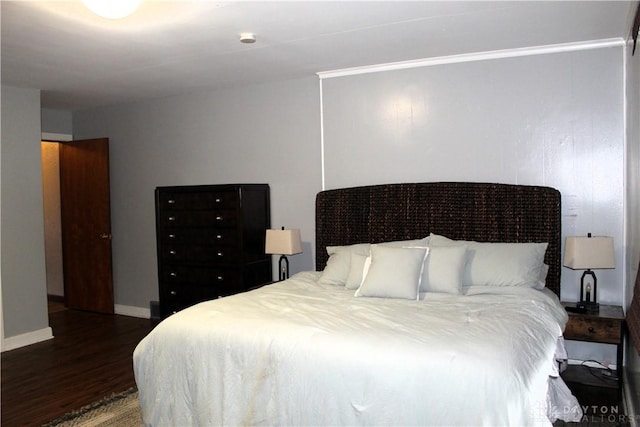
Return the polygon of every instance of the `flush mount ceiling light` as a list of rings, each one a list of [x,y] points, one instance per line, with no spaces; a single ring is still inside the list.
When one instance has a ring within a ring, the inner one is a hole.
[[[140,3],[140,0],[82,0],[85,6],[94,13],[102,17],[110,19],[118,19],[123,18],[133,13],[138,7]]]
[[[255,34],[251,33],[242,33],[240,36],[240,40],[242,43],[249,44],[253,43],[256,41],[256,37]]]

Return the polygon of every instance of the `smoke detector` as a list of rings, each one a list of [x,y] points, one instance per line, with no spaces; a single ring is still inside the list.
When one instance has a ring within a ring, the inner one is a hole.
[[[256,38],[255,34],[251,33],[241,33],[240,37],[240,41],[241,43],[250,44],[255,43],[256,39]]]

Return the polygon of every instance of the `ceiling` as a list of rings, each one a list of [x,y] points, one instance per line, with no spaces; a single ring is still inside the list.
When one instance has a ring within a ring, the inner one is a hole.
[[[638,2],[590,1],[497,1],[352,1],[257,1],[175,1],[143,0],[135,14],[121,20],[109,20],[92,15],[80,1],[2,1],[0,5],[1,29],[1,81],[5,85],[41,89],[42,108],[76,110],[211,89],[311,76],[317,72],[400,61],[533,46],[627,37]],[[254,32],[258,41],[253,44],[241,44],[239,38],[241,32]]]

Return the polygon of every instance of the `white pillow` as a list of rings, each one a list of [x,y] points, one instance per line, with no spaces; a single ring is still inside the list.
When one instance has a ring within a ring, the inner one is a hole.
[[[463,285],[468,286],[478,285],[493,286],[515,286],[536,287],[540,276],[548,243],[485,243],[472,241],[452,240],[442,236],[432,234],[430,240],[430,247],[458,245],[467,246],[468,257],[464,272]]]
[[[405,240],[399,241],[394,241],[379,243],[380,246],[391,247],[427,247],[430,239],[429,235],[427,237],[420,239]]]
[[[536,284],[536,286],[532,286],[535,288],[541,290],[545,288],[546,286],[546,278],[548,274],[549,269],[549,265],[545,264],[543,264],[540,271],[540,275]]]
[[[362,283],[365,276],[364,270],[367,259],[370,259],[369,255],[364,255],[351,252],[351,260],[348,274],[345,285],[346,288],[354,290],[358,289]]]
[[[367,256],[369,253],[370,244],[366,243],[358,244],[343,246],[327,246],[327,252],[330,256],[319,280],[320,283],[344,286],[348,277],[351,261],[351,253],[355,253]]]
[[[362,263],[354,264],[353,269],[351,267],[351,253],[368,256],[371,244],[367,243],[358,244],[341,246],[328,246],[326,249],[330,257],[319,281],[321,283],[344,286],[349,282],[348,289],[357,289],[361,282],[354,284],[348,281],[350,276],[352,281],[362,273]],[[395,247],[418,246],[427,246],[429,240],[429,236],[421,239],[385,242],[380,245]]]
[[[461,294],[462,290],[463,278],[467,257],[467,246],[431,246],[425,262],[421,279],[420,292],[434,292],[454,294]]]
[[[355,293],[356,297],[366,296],[371,297],[396,298],[417,300],[419,296],[420,279],[425,258],[428,252],[428,248],[400,248],[377,245],[371,245],[371,263],[367,274],[362,284]]]

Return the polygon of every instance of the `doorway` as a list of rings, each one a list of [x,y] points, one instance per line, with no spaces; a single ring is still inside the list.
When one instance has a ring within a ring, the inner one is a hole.
[[[114,310],[112,276],[108,138],[80,141],[42,141],[42,161],[44,218],[45,230],[45,253],[48,295],[53,307],[63,305],[69,308],[112,314]]]
[[[41,147],[44,227],[45,255],[47,292],[50,313],[64,309],[64,282],[63,269],[62,246],[61,214],[60,195],[59,142],[41,141]]]

